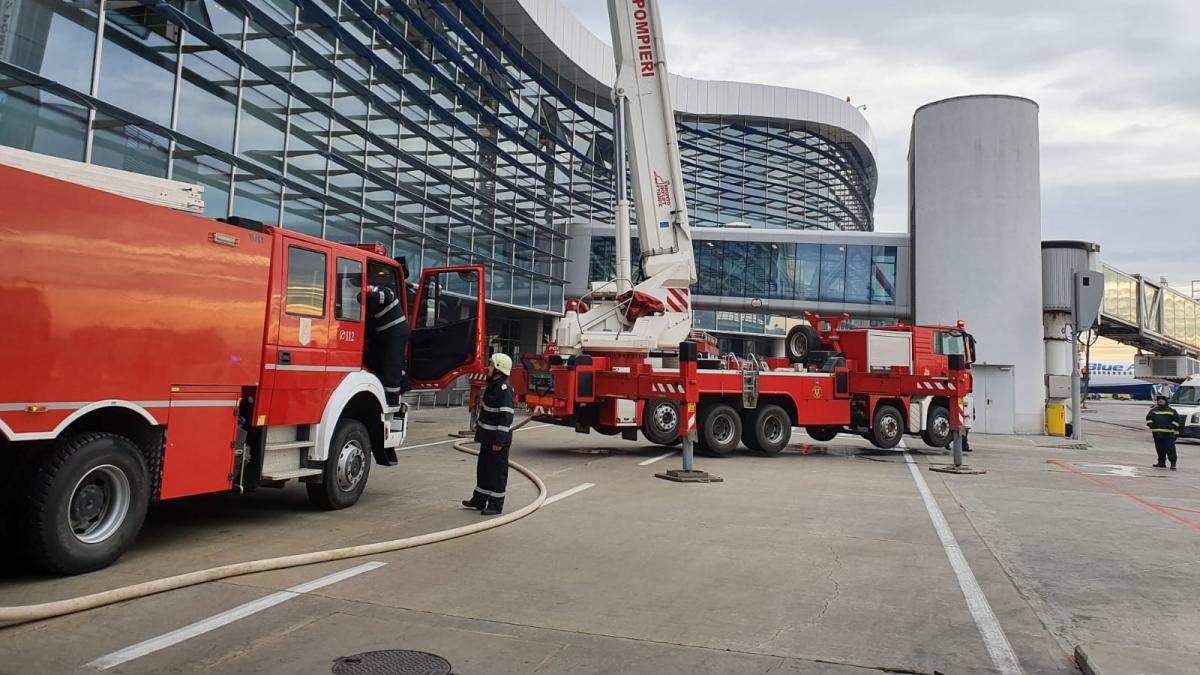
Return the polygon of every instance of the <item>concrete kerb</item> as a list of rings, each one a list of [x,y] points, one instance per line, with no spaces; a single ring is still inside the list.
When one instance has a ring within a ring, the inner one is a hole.
[[[1084,675],[1127,675],[1135,673],[1149,675],[1187,675],[1195,673],[1200,660],[1200,653],[1176,651],[1100,642],[1079,644],[1075,650],[1075,658]]]

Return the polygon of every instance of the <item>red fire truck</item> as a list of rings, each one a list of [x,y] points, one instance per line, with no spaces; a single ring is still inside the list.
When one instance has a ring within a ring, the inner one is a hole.
[[[412,328],[408,371],[417,388],[442,388],[461,375],[481,371],[484,359],[484,269],[473,266],[424,270],[410,307],[403,259],[389,259],[378,244],[343,245],[248,221],[208,219],[7,166],[0,167],[0,313],[8,323],[0,338],[0,455],[7,466],[3,488],[15,540],[36,566],[66,574],[102,568],[114,561],[135,539],[151,502],[212,492],[247,491],[296,479],[305,483],[312,503],[325,509],[353,506],[365,488],[372,462],[393,465],[407,429],[406,405],[388,406],[380,379],[363,367],[367,307],[362,290],[369,285],[395,288]],[[454,291],[471,301],[444,302],[442,290]]]
[[[841,431],[861,434],[879,448],[894,448],[905,434],[919,435],[932,447],[945,447],[950,439],[954,401],[971,392],[972,339],[962,326],[942,327],[900,325],[877,328],[843,328],[846,317],[808,317],[809,325],[796,326],[787,337],[787,357],[743,360],[698,359],[696,377],[698,403],[696,425],[700,450],[711,456],[727,456],[741,444],[763,455],[776,454],[788,445],[793,427],[802,426],[817,441],[830,441]],[[544,413],[543,421],[570,426],[583,433],[620,434],[633,441],[639,430],[650,443],[675,444],[681,435],[681,398],[684,386],[678,368],[658,366],[642,355],[540,355],[522,355],[510,378],[521,402]]]

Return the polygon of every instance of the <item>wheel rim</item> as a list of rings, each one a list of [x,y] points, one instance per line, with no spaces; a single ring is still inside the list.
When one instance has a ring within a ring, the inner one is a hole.
[[[713,437],[717,444],[722,445],[728,444],[734,436],[734,426],[731,418],[726,414],[716,415],[716,417],[713,421],[712,430]]]
[[[73,536],[79,541],[86,544],[100,543],[113,536],[123,523],[129,511],[132,494],[129,480],[124,471],[113,465],[106,464],[92,468],[81,478],[73,489],[69,507],[69,520]]]
[[[359,441],[351,440],[346,442],[339,452],[337,464],[336,479],[339,490],[346,492],[353,491],[361,481],[365,472],[367,459],[365,450]]]
[[[772,414],[764,420],[763,429],[763,435],[768,444],[776,444],[781,442],[784,434],[782,421]]]
[[[938,416],[934,418],[933,427],[933,431],[936,438],[941,439],[948,437],[950,432],[950,424],[948,418],[942,416]]]
[[[807,350],[807,337],[801,332],[798,331],[791,336],[791,350],[793,354],[800,354]]]
[[[661,404],[654,409],[652,416],[653,423],[657,431],[665,433],[673,432],[677,429],[678,423],[678,414],[674,406],[669,404]]]
[[[899,432],[899,422],[895,416],[890,414],[884,416],[880,419],[879,426],[882,437],[889,440],[896,437]]]

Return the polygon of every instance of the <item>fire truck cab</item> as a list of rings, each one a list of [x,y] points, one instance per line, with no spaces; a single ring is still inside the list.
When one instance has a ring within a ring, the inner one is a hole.
[[[249,221],[209,219],[6,166],[0,166],[0,310],[8,324],[0,339],[0,459],[5,462],[3,524],[28,559],[42,569],[62,573],[82,573],[108,565],[133,543],[151,502],[200,494],[281,486],[292,478],[304,482],[312,504],[328,510],[353,506],[364,490],[372,464],[394,465],[408,426],[406,405],[389,405],[380,378],[364,366],[364,348],[376,340],[365,296],[367,286],[391,287],[412,328],[407,367],[415,388],[440,389],[461,375],[481,372],[484,360],[484,268],[476,266],[429,269],[411,287],[403,259],[390,259],[377,244],[340,244]]]

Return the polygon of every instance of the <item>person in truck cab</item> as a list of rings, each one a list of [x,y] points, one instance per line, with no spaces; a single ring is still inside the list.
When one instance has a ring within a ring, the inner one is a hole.
[[[393,406],[398,405],[401,395],[412,388],[407,373],[406,355],[411,332],[395,284],[395,277],[392,273],[381,270],[379,274],[373,274],[367,290],[366,303],[367,307],[366,340],[364,352],[364,365],[379,377],[384,387],[386,403]]]
[[[471,499],[461,501],[464,507],[481,510],[482,516],[495,515],[502,512],[505,497],[508,472],[508,462],[515,408],[515,394],[508,380],[513,361],[507,354],[495,353],[491,357],[485,372],[487,383],[482,395],[474,439],[480,446],[476,469],[477,480]]]

